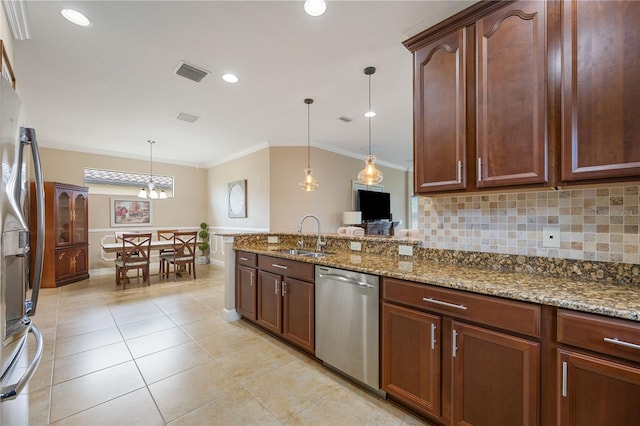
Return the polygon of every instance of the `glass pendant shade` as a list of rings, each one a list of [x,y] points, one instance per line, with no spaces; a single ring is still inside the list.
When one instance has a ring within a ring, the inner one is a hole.
[[[305,168],[305,173],[303,179],[299,184],[299,187],[303,190],[308,192],[317,190],[319,186],[318,182],[312,174],[312,169],[310,166],[310,106],[313,102],[313,99],[308,98],[303,101],[307,106],[307,113],[308,117],[307,122],[308,137],[307,156],[307,168]]]
[[[381,172],[375,167],[375,163],[376,157],[370,154],[365,157],[365,168],[359,172],[357,178],[360,183],[367,185],[373,185],[378,184],[383,181],[383,176]]]
[[[369,80],[369,106],[368,111],[365,115],[368,119],[368,154],[365,158],[365,168],[358,173],[357,178],[358,182],[367,185],[376,185],[383,181],[383,176],[382,172],[375,168],[375,163],[376,157],[371,154],[371,118],[376,115],[371,108],[371,76],[377,70],[371,66],[364,69],[364,74],[368,76]]]
[[[146,199],[147,197],[147,195],[146,188],[142,188],[139,192],[137,196],[138,198],[142,198]]]
[[[318,189],[319,185],[315,178],[312,174],[312,168],[305,168],[305,174],[303,180],[299,184],[300,188],[305,191],[314,191]]]

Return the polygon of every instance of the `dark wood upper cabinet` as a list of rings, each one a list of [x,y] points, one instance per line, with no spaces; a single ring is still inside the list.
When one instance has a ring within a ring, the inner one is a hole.
[[[548,72],[547,3],[540,1],[519,1],[515,2],[480,2],[448,20],[405,42],[405,46],[414,53],[414,152],[415,192],[424,194],[523,185],[549,185],[548,159],[549,155],[547,108]]]
[[[562,161],[561,180],[570,181],[605,178],[640,177],[640,1],[573,1],[567,0],[562,2]]]
[[[547,181],[546,82],[547,69],[546,2],[539,1],[513,3],[477,21],[476,25],[477,85],[476,106],[477,188],[513,185],[543,183]]]
[[[419,165],[415,170],[415,189],[417,193],[464,189],[466,185],[465,163],[466,145],[466,71],[465,63],[466,53],[466,29],[464,28],[433,42],[416,51],[414,61],[414,124],[414,161]]]

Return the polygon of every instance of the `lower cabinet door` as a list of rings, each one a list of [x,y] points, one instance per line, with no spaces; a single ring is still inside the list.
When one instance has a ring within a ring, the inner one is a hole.
[[[437,416],[441,416],[441,322],[440,317],[390,304],[382,303],[382,387],[387,393],[420,411]]]
[[[539,425],[540,359],[540,350],[539,343],[517,337],[454,321],[452,325],[452,416],[454,425],[494,426]]]
[[[314,309],[315,289],[313,283],[298,280],[291,278],[285,277],[282,284],[283,302],[283,336],[288,340],[294,344],[309,352],[314,353],[315,345],[315,314]]]
[[[640,368],[635,367],[570,351],[559,350],[559,363],[558,370],[561,376],[560,397],[560,417],[562,425],[591,426],[614,425],[640,425]]]
[[[280,334],[282,330],[282,307],[281,286],[282,276],[264,271],[260,271],[258,277],[257,304],[257,323],[269,330],[275,333]]]
[[[56,257],[55,279],[57,283],[58,282],[66,279],[71,278],[75,275],[75,269],[74,265],[75,261],[75,255],[76,249],[72,248],[67,249],[59,249],[55,251]]]
[[[257,272],[255,268],[250,268],[245,266],[239,265],[237,271],[237,309],[244,317],[253,321],[256,321],[256,272]]]
[[[74,254],[74,261],[75,275],[86,275],[88,272],[88,247],[84,246],[86,247],[81,247],[77,248]]]

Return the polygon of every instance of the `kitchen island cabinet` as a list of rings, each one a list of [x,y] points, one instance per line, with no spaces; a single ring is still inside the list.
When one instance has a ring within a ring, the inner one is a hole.
[[[302,262],[268,256],[258,255],[258,268],[257,301],[256,324],[310,353],[315,353],[315,317],[314,264]]]
[[[256,321],[257,317],[257,309],[256,305],[257,301],[257,254],[238,251],[237,255],[236,276],[236,299],[237,303],[236,308],[242,316],[252,321]]]

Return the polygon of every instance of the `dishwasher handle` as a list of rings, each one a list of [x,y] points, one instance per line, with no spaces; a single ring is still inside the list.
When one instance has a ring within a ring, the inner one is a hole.
[[[358,281],[341,275],[333,274],[318,274],[318,277],[332,279],[346,283],[356,285],[360,287],[369,288],[376,288],[376,286],[362,281]]]

